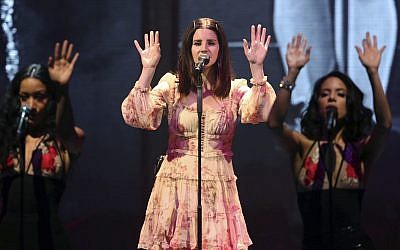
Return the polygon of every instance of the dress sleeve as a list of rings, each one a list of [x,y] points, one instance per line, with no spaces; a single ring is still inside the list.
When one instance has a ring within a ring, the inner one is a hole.
[[[156,130],[160,125],[163,112],[167,105],[170,91],[169,91],[171,84],[175,82],[176,78],[173,74],[167,73],[162,77],[157,85],[153,89],[142,87],[138,81],[128,95],[122,103],[121,108],[122,115],[125,123],[133,127],[149,130]]]
[[[273,104],[276,98],[275,92],[271,85],[267,82],[267,78],[264,76],[265,83],[261,84],[253,85],[250,89],[247,85],[247,80],[243,79],[235,79],[232,83],[232,93],[234,101],[238,102],[239,110],[239,114],[241,117],[241,122],[255,124],[267,121]]]

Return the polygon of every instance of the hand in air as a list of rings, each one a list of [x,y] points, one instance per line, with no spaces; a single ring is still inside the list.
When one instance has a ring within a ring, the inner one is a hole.
[[[370,33],[368,31],[365,38],[362,41],[362,50],[359,46],[355,46],[361,62],[368,70],[375,70],[377,71],[379,66],[382,54],[386,47],[387,46],[384,46],[379,49],[378,48],[377,42],[377,38],[374,34],[371,41]]]
[[[262,65],[263,64],[267,54],[269,45],[270,43],[271,37],[269,34],[266,38],[266,28],[261,28],[263,27],[259,24],[258,23],[257,28],[253,25],[251,27],[251,39],[250,48],[246,39],[243,39],[243,45],[244,53],[246,57],[250,64]]]
[[[311,47],[307,47],[307,39],[301,34],[296,35],[298,36],[293,36],[292,41],[292,42],[287,44],[286,58],[286,62],[288,67],[288,69],[301,69],[304,65],[308,63],[310,59],[311,49]]]
[[[136,48],[140,55],[143,68],[156,68],[158,64],[161,57],[161,52],[159,40],[159,32],[150,31],[150,34],[145,34],[144,37],[145,47],[143,48],[140,46],[137,40],[133,40]]]
[[[48,58],[48,67],[50,78],[54,81],[58,82],[60,85],[64,85],[68,83],[71,77],[72,73],[74,69],[74,66],[80,54],[76,52],[72,58],[74,45],[66,40],[63,41],[62,47],[60,52],[60,43],[56,42],[54,49],[54,56]]]

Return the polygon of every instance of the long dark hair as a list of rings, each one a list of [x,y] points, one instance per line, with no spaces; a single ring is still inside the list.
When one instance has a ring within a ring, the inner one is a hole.
[[[226,97],[229,95],[231,82],[233,75],[233,73],[227,41],[222,25],[215,20],[210,18],[200,18],[193,21],[188,27],[183,36],[182,42],[182,46],[180,50],[178,62],[178,73],[179,81],[178,92],[188,95],[191,91],[195,92],[197,83],[196,74],[194,68],[194,63],[191,51],[194,33],[198,29],[208,29],[214,31],[217,36],[219,45],[219,53],[218,58],[212,69],[215,71],[215,85],[213,91],[216,96],[221,97]]]
[[[15,150],[18,144],[16,134],[17,120],[19,116],[20,104],[19,94],[21,82],[27,78],[34,78],[40,80],[46,87],[46,91],[49,97],[49,101],[46,108],[47,118],[42,125],[47,129],[50,134],[55,135],[56,104],[57,94],[57,83],[51,80],[47,67],[39,64],[31,64],[21,70],[16,74],[1,101],[0,120],[0,164],[4,162],[10,150]]]
[[[344,126],[343,137],[346,142],[355,142],[367,136],[371,131],[373,125],[372,116],[372,111],[363,105],[363,94],[353,81],[345,74],[338,71],[333,71],[317,80],[314,86],[312,95],[307,108],[304,113],[301,124],[302,133],[311,139],[316,140],[323,138],[323,128],[322,130],[323,123],[320,115],[318,101],[322,85],[328,77],[335,77],[341,80],[345,85],[347,89],[346,104],[347,113],[342,122]]]

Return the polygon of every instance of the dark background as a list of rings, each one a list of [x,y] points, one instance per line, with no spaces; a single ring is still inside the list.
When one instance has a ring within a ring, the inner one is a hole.
[[[284,73],[278,48],[275,43],[272,21],[273,1],[244,1],[142,0],[21,0],[15,2],[14,25],[17,30],[15,38],[20,56],[20,67],[35,62],[46,63],[56,41],[67,39],[74,43],[80,55],[71,83],[70,92],[77,124],[86,131],[85,146],[80,159],[71,171],[61,206],[60,213],[74,249],[135,249],[154,178],[154,165],[157,155],[163,153],[167,146],[166,123],[156,132],[148,132],[126,126],[121,118],[120,105],[138,77],[141,69],[140,59],[133,44],[134,38],[143,43],[143,33],[152,30],[160,30],[162,58],[156,74],[155,81],[163,74],[175,66],[180,37],[187,24],[196,18],[204,16],[212,17],[222,22],[230,42],[240,42],[244,37],[249,38],[249,25],[260,23],[268,27],[268,33],[272,35],[272,45],[265,63],[265,71],[275,89]],[[301,241],[302,226],[298,211],[292,174],[287,157],[274,140],[265,124],[251,126],[239,124],[233,147],[235,172],[239,178],[237,184],[250,235],[254,243],[251,249],[298,249]],[[385,151],[379,163],[373,171],[366,189],[363,211],[363,222],[379,249],[400,249],[400,187],[399,183],[400,173],[398,159],[394,156],[399,150],[400,79],[399,68],[399,49],[397,49],[392,69],[388,92],[393,112],[394,126]],[[250,74],[241,46],[232,46],[231,51],[235,70],[238,76],[248,78]],[[2,33],[1,40],[2,52],[0,56],[1,68],[1,95],[8,84],[4,68],[5,48],[5,37]]]

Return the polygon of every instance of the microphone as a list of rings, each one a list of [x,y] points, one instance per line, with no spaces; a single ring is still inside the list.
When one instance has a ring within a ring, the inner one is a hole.
[[[198,62],[195,66],[195,70],[201,72],[202,72],[204,68],[209,62],[210,58],[208,54],[200,54],[200,56],[198,58]]]
[[[332,107],[328,107],[326,111],[326,128],[328,133],[331,133],[334,128],[335,128],[338,114],[337,109],[338,108]]]
[[[20,113],[18,120],[17,127],[17,135],[18,137],[22,136],[25,131],[26,125],[26,123],[28,119],[29,115],[31,111],[31,107],[24,105],[25,106],[21,106],[20,110],[19,114]]]

